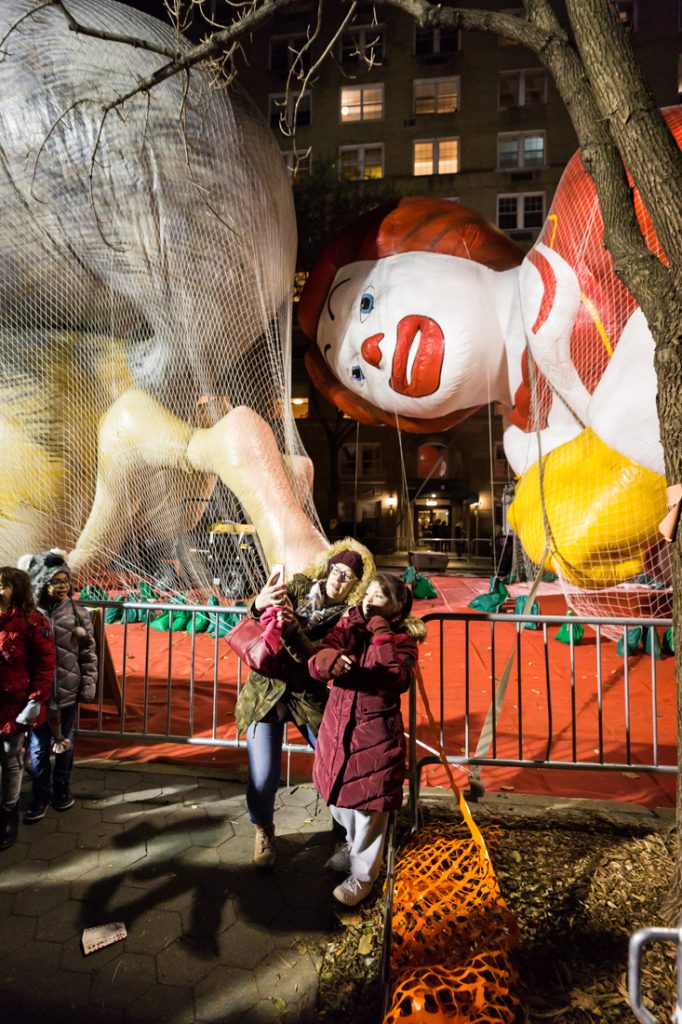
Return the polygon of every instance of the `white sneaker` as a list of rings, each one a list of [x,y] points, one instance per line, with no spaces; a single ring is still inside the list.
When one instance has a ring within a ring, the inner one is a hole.
[[[256,867],[261,868],[270,869],[274,867],[276,860],[275,835],[274,826],[265,826],[267,827],[256,826],[255,844],[254,851],[253,862]]]
[[[325,867],[332,870],[346,873],[350,871],[350,848],[348,842],[337,848],[334,853],[328,859],[325,863]]]
[[[353,875],[349,875],[344,882],[343,882],[334,889],[332,894],[335,899],[348,906],[355,906],[367,897],[373,887],[373,882],[369,881],[362,881],[358,879]]]

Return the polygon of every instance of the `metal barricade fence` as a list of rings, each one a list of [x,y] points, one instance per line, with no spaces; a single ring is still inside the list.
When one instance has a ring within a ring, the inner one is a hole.
[[[98,651],[108,653],[100,657],[97,704],[81,706],[79,713],[78,735],[130,744],[181,744],[246,749],[245,737],[237,734],[234,718],[234,709],[248,670],[235,656],[228,657],[229,649],[218,625],[229,615],[241,618],[246,614],[243,606],[186,604],[162,602],[83,600],[82,604],[93,612],[100,611],[94,622]],[[285,731],[286,775],[289,783],[291,754],[312,754],[311,748],[302,740],[295,742],[296,730],[293,726],[294,737]],[[169,613],[169,628],[178,615],[190,616],[182,631],[157,631],[150,626],[159,613]],[[197,631],[197,620],[205,615],[216,627],[211,634]],[[121,621],[105,626],[106,609],[114,609],[122,615]],[[109,653],[111,657],[110,670],[107,674],[107,662]]]
[[[674,773],[677,769],[676,746],[659,742],[659,700],[657,662],[653,643],[650,654],[639,656],[635,667],[627,657],[617,658],[614,672],[614,643],[609,640],[610,656],[605,665],[605,629],[619,627],[627,637],[639,625],[646,631],[666,629],[672,620],[464,613],[424,614],[429,633],[420,660],[435,659],[439,669],[430,673],[432,710],[437,723],[438,740],[451,764],[607,770]],[[100,652],[105,649],[105,609],[123,610],[123,623],[106,628],[106,637],[112,650],[118,693],[106,692],[105,659],[101,658],[97,705],[81,708],[80,735],[147,744],[169,743],[245,748],[244,739],[236,734],[233,711],[247,670],[229,652],[217,628],[212,636],[191,630],[201,615],[217,623],[222,616],[246,614],[243,606],[101,601],[83,601],[84,606],[102,610],[96,627]],[[424,767],[441,759],[418,714],[415,688],[409,695],[408,742],[411,797],[414,807]],[[189,617],[189,630],[162,632],[151,629],[151,619],[161,612]],[[555,644],[550,658],[549,631],[568,623],[570,638],[568,645]],[[570,626],[591,627],[589,643],[579,649]],[[287,735],[286,753],[311,753],[310,746]],[[504,704],[500,701],[500,681],[506,674],[509,687]],[[490,742],[481,750],[481,734],[487,730]],[[632,701],[635,682],[637,706],[633,716]],[[140,622],[128,622],[130,613]]]
[[[438,742],[451,765],[626,771],[674,773],[678,770],[674,723],[665,731],[669,741],[660,743],[658,667],[654,637],[671,625],[671,619],[464,613],[430,613],[422,616],[428,627],[428,652],[422,650],[421,663],[428,657],[438,660],[438,690],[431,698]],[[415,689],[410,693],[408,727],[410,801],[414,822],[422,772],[427,765],[440,764],[441,756],[417,710],[417,697]],[[607,634],[621,631],[624,651],[637,626],[650,638],[649,653],[640,652],[636,657],[617,656],[617,645]],[[550,631],[567,625],[568,644],[551,643]],[[674,673],[670,673],[668,700],[674,710]],[[584,646],[575,639],[575,626],[586,628]]]

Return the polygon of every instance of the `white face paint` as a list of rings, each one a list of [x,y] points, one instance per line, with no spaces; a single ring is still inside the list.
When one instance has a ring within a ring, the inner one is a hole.
[[[494,400],[509,400],[504,342],[499,316],[508,297],[507,273],[497,273],[466,259],[429,253],[407,253],[378,260],[348,264],[339,270],[330,289],[318,324],[317,343],[330,369],[342,384],[374,405],[386,411],[419,418],[433,418]]]

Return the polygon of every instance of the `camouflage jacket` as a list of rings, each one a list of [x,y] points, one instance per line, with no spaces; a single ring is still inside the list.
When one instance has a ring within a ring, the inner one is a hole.
[[[337,606],[338,612],[330,616],[323,622],[305,631],[296,617],[283,633],[284,653],[282,657],[281,679],[268,678],[251,669],[240,693],[235,713],[238,732],[243,733],[252,722],[262,720],[281,699],[287,706],[289,718],[298,725],[308,725],[317,735],[328,693],[326,685],[310,678],[307,666],[308,660],[319,643],[340,619],[348,607],[345,603]],[[298,573],[286,587],[294,609],[307,597],[316,580]],[[253,617],[259,617],[252,598],[248,605],[248,613]]]

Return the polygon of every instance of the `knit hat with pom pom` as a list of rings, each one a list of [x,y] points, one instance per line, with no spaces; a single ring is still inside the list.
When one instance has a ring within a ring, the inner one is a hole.
[[[22,556],[17,563],[18,567],[24,569],[29,576],[36,604],[41,602],[44,589],[58,573],[65,573],[71,582],[71,571],[64,557],[64,552],[57,549],[30,555]]]

